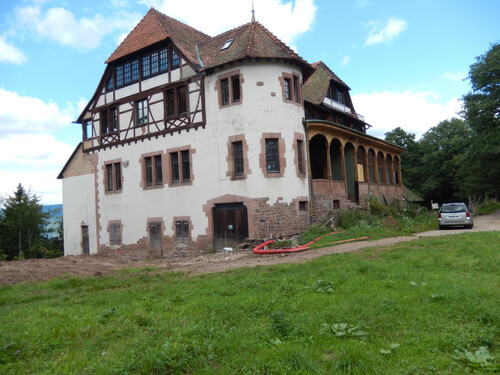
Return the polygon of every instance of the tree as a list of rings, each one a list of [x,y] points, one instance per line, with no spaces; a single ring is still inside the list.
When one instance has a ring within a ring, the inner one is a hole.
[[[410,189],[420,193],[421,179],[419,173],[422,157],[421,149],[419,143],[415,139],[415,134],[411,133],[407,133],[404,129],[398,127],[389,132],[385,133],[385,140],[407,150],[401,155],[401,170],[404,185]]]
[[[473,134],[467,123],[461,119],[453,118],[454,119],[442,121],[436,126],[427,131],[419,142],[421,150],[422,159],[416,171],[420,185],[420,192],[427,201],[433,200],[441,203],[456,200],[462,200],[468,198],[469,182],[468,172],[465,166],[470,153],[470,145]]]
[[[30,254],[31,249],[43,239],[47,219],[48,215],[42,211],[42,206],[40,203],[40,198],[25,189],[20,183],[13,195],[3,199],[3,207],[2,214],[0,218],[0,248],[7,259],[19,259],[23,258],[25,254]]]
[[[486,53],[478,57],[476,63],[471,65],[468,77],[472,87],[471,91],[463,97],[464,116],[474,134],[471,143],[471,158],[467,160],[475,190],[471,192],[499,195],[500,191],[500,75],[500,43],[492,45]]]

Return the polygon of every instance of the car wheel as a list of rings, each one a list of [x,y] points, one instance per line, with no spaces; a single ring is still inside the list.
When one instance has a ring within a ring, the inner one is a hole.
[[[439,225],[439,230],[441,230],[445,229],[445,227],[441,225]]]
[[[473,225],[466,225],[465,228],[468,229],[472,229]]]

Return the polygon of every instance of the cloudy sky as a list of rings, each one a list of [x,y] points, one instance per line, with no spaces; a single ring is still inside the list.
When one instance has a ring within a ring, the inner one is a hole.
[[[494,0],[254,0],[256,18],[309,62],[322,60],[349,85],[356,110],[373,126],[369,134],[384,138],[384,133],[398,126],[419,136],[442,120],[453,118],[460,109],[459,98],[471,88],[466,78],[469,66],[495,42],[500,39],[500,1]],[[127,33],[134,27],[152,6],[161,11],[209,34],[214,35],[250,21],[252,0],[0,0],[0,195],[12,194],[19,182],[41,197],[44,204],[62,203],[61,183],[56,177],[80,140],[81,132],[79,125],[72,124],[93,93],[105,68],[104,63]]]

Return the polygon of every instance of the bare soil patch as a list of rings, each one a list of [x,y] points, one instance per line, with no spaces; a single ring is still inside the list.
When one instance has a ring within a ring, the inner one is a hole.
[[[500,211],[493,214],[476,217],[473,230],[459,229],[438,230],[419,233],[412,236],[397,237],[341,244],[336,246],[304,251],[305,252],[267,255],[254,255],[251,250],[216,253],[174,260],[158,259],[139,260],[135,259],[115,257],[105,257],[97,255],[75,256],[70,256],[53,259],[35,259],[19,261],[0,262],[0,285],[5,285],[26,282],[46,281],[58,277],[98,277],[123,268],[133,268],[150,267],[193,275],[225,271],[242,267],[252,267],[270,265],[282,263],[301,263],[323,255],[336,253],[357,252],[369,247],[380,247],[382,251],[396,243],[410,241],[419,238],[480,231],[500,231]]]

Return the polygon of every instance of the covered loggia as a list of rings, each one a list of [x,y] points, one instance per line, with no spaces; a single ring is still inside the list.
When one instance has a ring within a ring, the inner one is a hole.
[[[391,155],[387,155],[386,158],[386,174],[387,184],[392,184],[394,183],[393,179],[392,166],[392,159]]]

